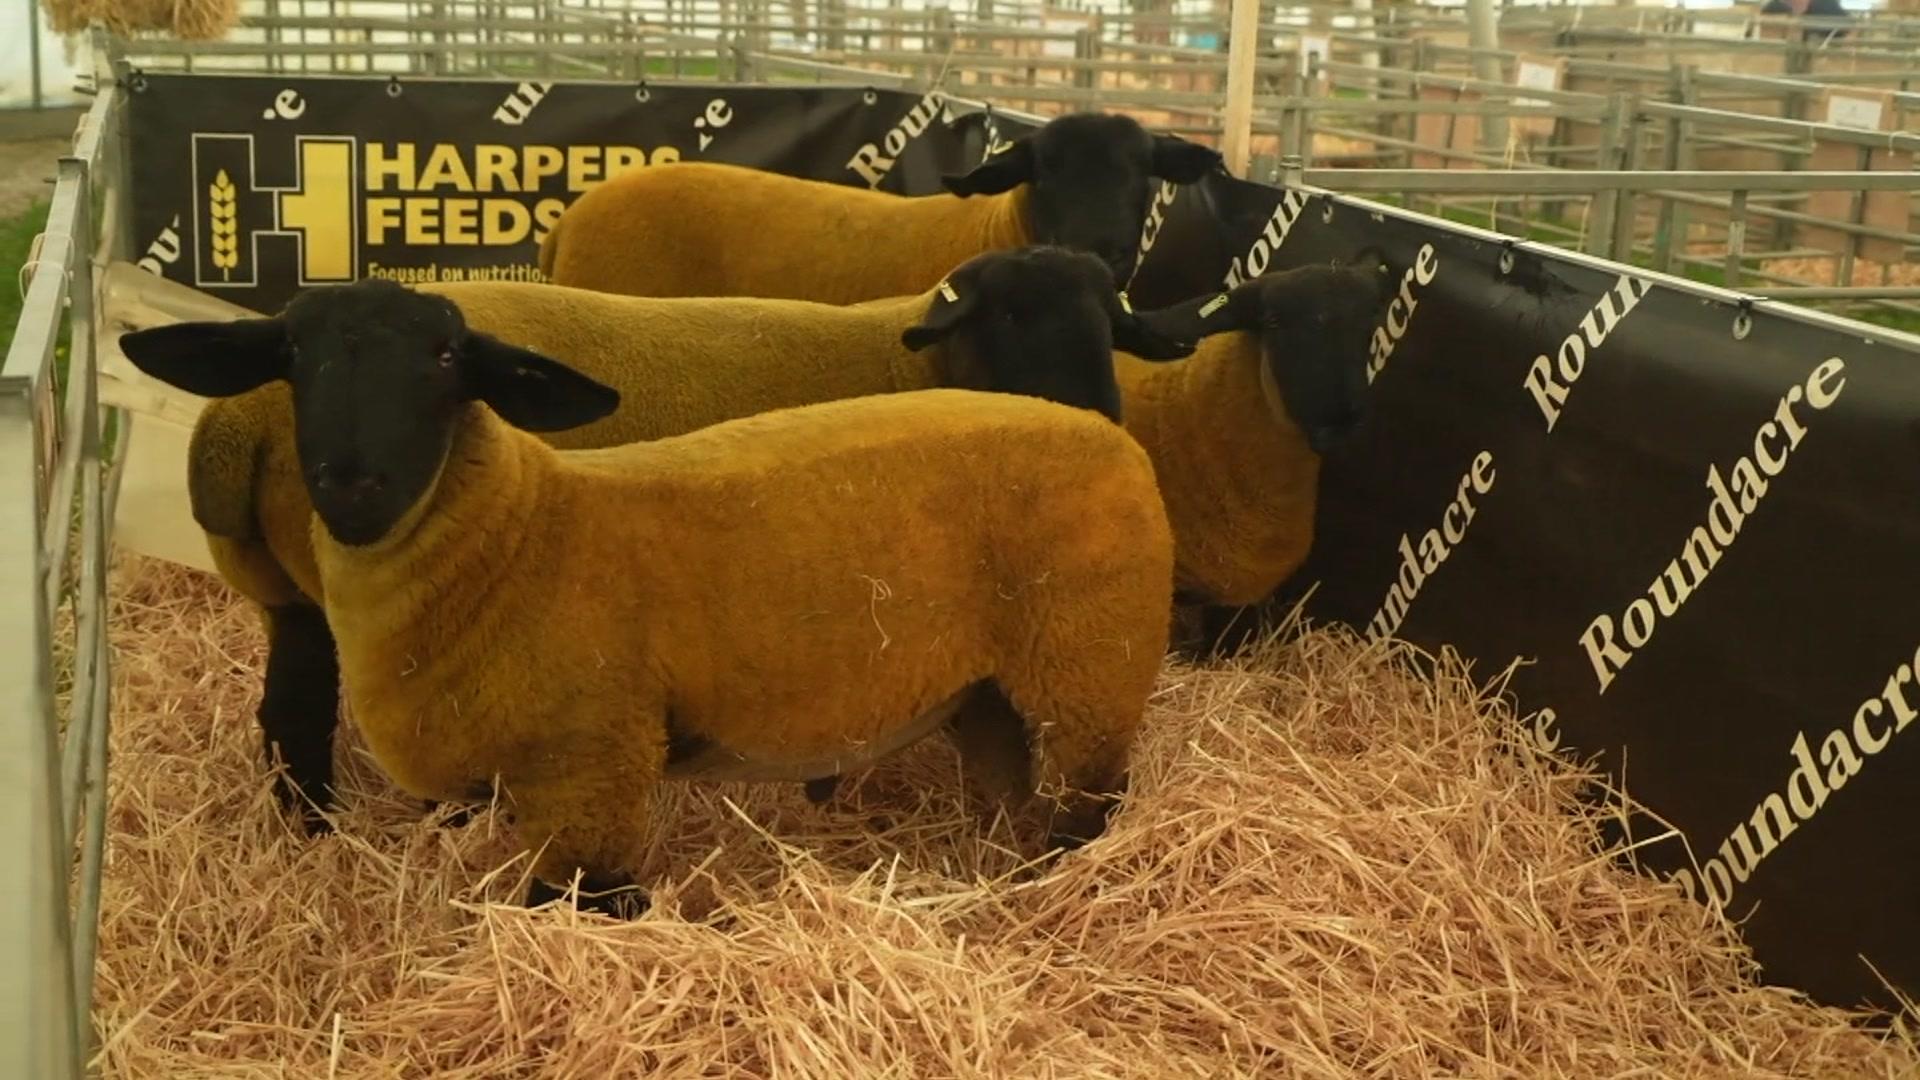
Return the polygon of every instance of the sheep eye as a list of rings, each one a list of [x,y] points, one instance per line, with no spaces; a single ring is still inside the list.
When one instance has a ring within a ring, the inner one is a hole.
[[[440,366],[445,367],[449,367],[453,364],[455,357],[454,350],[450,344],[442,346],[438,354],[437,359]]]

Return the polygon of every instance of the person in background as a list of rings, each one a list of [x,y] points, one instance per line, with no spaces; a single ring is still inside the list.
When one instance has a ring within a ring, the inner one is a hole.
[[[1839,0],[1766,0],[1759,13],[1766,15],[1794,15],[1838,19],[1850,19],[1849,15],[1842,7]],[[1821,26],[1808,28],[1803,31],[1803,40],[1823,44],[1845,36],[1847,30],[1842,27]]]

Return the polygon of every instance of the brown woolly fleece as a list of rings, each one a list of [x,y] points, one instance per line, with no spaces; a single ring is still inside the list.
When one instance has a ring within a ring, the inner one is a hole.
[[[630,170],[587,190],[564,211],[540,244],[539,267],[555,283],[607,292],[659,297],[742,295],[804,299],[840,305],[931,289],[951,268],[981,253],[1033,243],[1027,221],[1027,184],[1002,194],[961,197],[946,193],[912,197],[715,163],[678,163],[663,168]],[[751,223],[739,220],[742,206],[777,208]]]
[[[468,799],[497,778],[521,833],[541,879],[564,885],[576,867],[606,878],[632,874],[648,832],[649,785],[665,777],[800,780],[858,768],[930,733],[958,707],[956,742],[987,736],[993,720],[970,707],[997,686],[1032,740],[1032,775],[1010,776],[994,747],[966,761],[989,794],[1065,788],[1067,818],[1083,822],[1099,800],[1070,793],[1121,791],[1129,747],[1166,649],[1173,543],[1147,454],[1116,425],[1089,411],[1022,396],[942,389],[778,410],[662,440],[591,451],[558,451],[475,404],[460,418],[441,477],[383,540],[362,548],[337,544],[315,516],[313,536],[346,691],[369,749],[397,784],[418,798]]]
[[[621,405],[612,415],[587,426],[541,436],[557,447],[590,448],[667,437],[757,412],[853,396],[937,387],[985,385],[978,366],[939,343],[913,354],[900,343],[901,332],[916,323],[932,301],[933,291],[842,307],[779,299],[737,298],[668,299],[625,297],[555,286],[518,283],[456,283],[417,287],[457,302],[470,328],[563,362],[622,393]],[[307,528],[313,510],[294,452],[291,391],[278,381],[243,395],[208,400],[195,426],[189,450],[189,494],[195,519],[207,533],[214,565],[233,587],[262,606],[321,600]]]
[[[1153,460],[1175,537],[1177,590],[1184,600],[1241,607],[1265,600],[1306,558],[1312,543],[1320,460],[1265,377],[1260,338],[1257,332],[1234,331],[1203,338],[1189,359],[1150,363],[1115,350],[1116,375],[1122,390],[1125,428],[1144,446]]]

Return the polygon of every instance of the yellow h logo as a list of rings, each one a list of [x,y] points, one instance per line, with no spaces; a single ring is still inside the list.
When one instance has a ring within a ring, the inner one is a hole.
[[[354,152],[350,142],[301,139],[299,144],[300,188],[296,192],[279,194],[278,218],[282,230],[297,230],[302,236],[302,277],[305,282],[350,280],[354,275],[353,259],[355,234],[353,210]]]
[[[356,210],[358,175],[357,139],[344,136],[295,136],[292,183],[264,183],[256,167],[257,137],[249,134],[208,134],[193,137],[193,170],[203,203],[196,209],[198,241],[194,283],[201,287],[261,287],[260,273],[262,237],[286,237],[298,245],[298,286],[354,280],[359,246]],[[269,174],[285,177],[284,169]]]

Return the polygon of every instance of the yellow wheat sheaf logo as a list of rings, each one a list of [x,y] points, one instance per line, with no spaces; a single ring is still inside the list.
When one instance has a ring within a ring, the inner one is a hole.
[[[221,168],[209,189],[210,205],[212,262],[229,279],[237,264],[238,239],[237,230],[237,191],[226,171]]]

